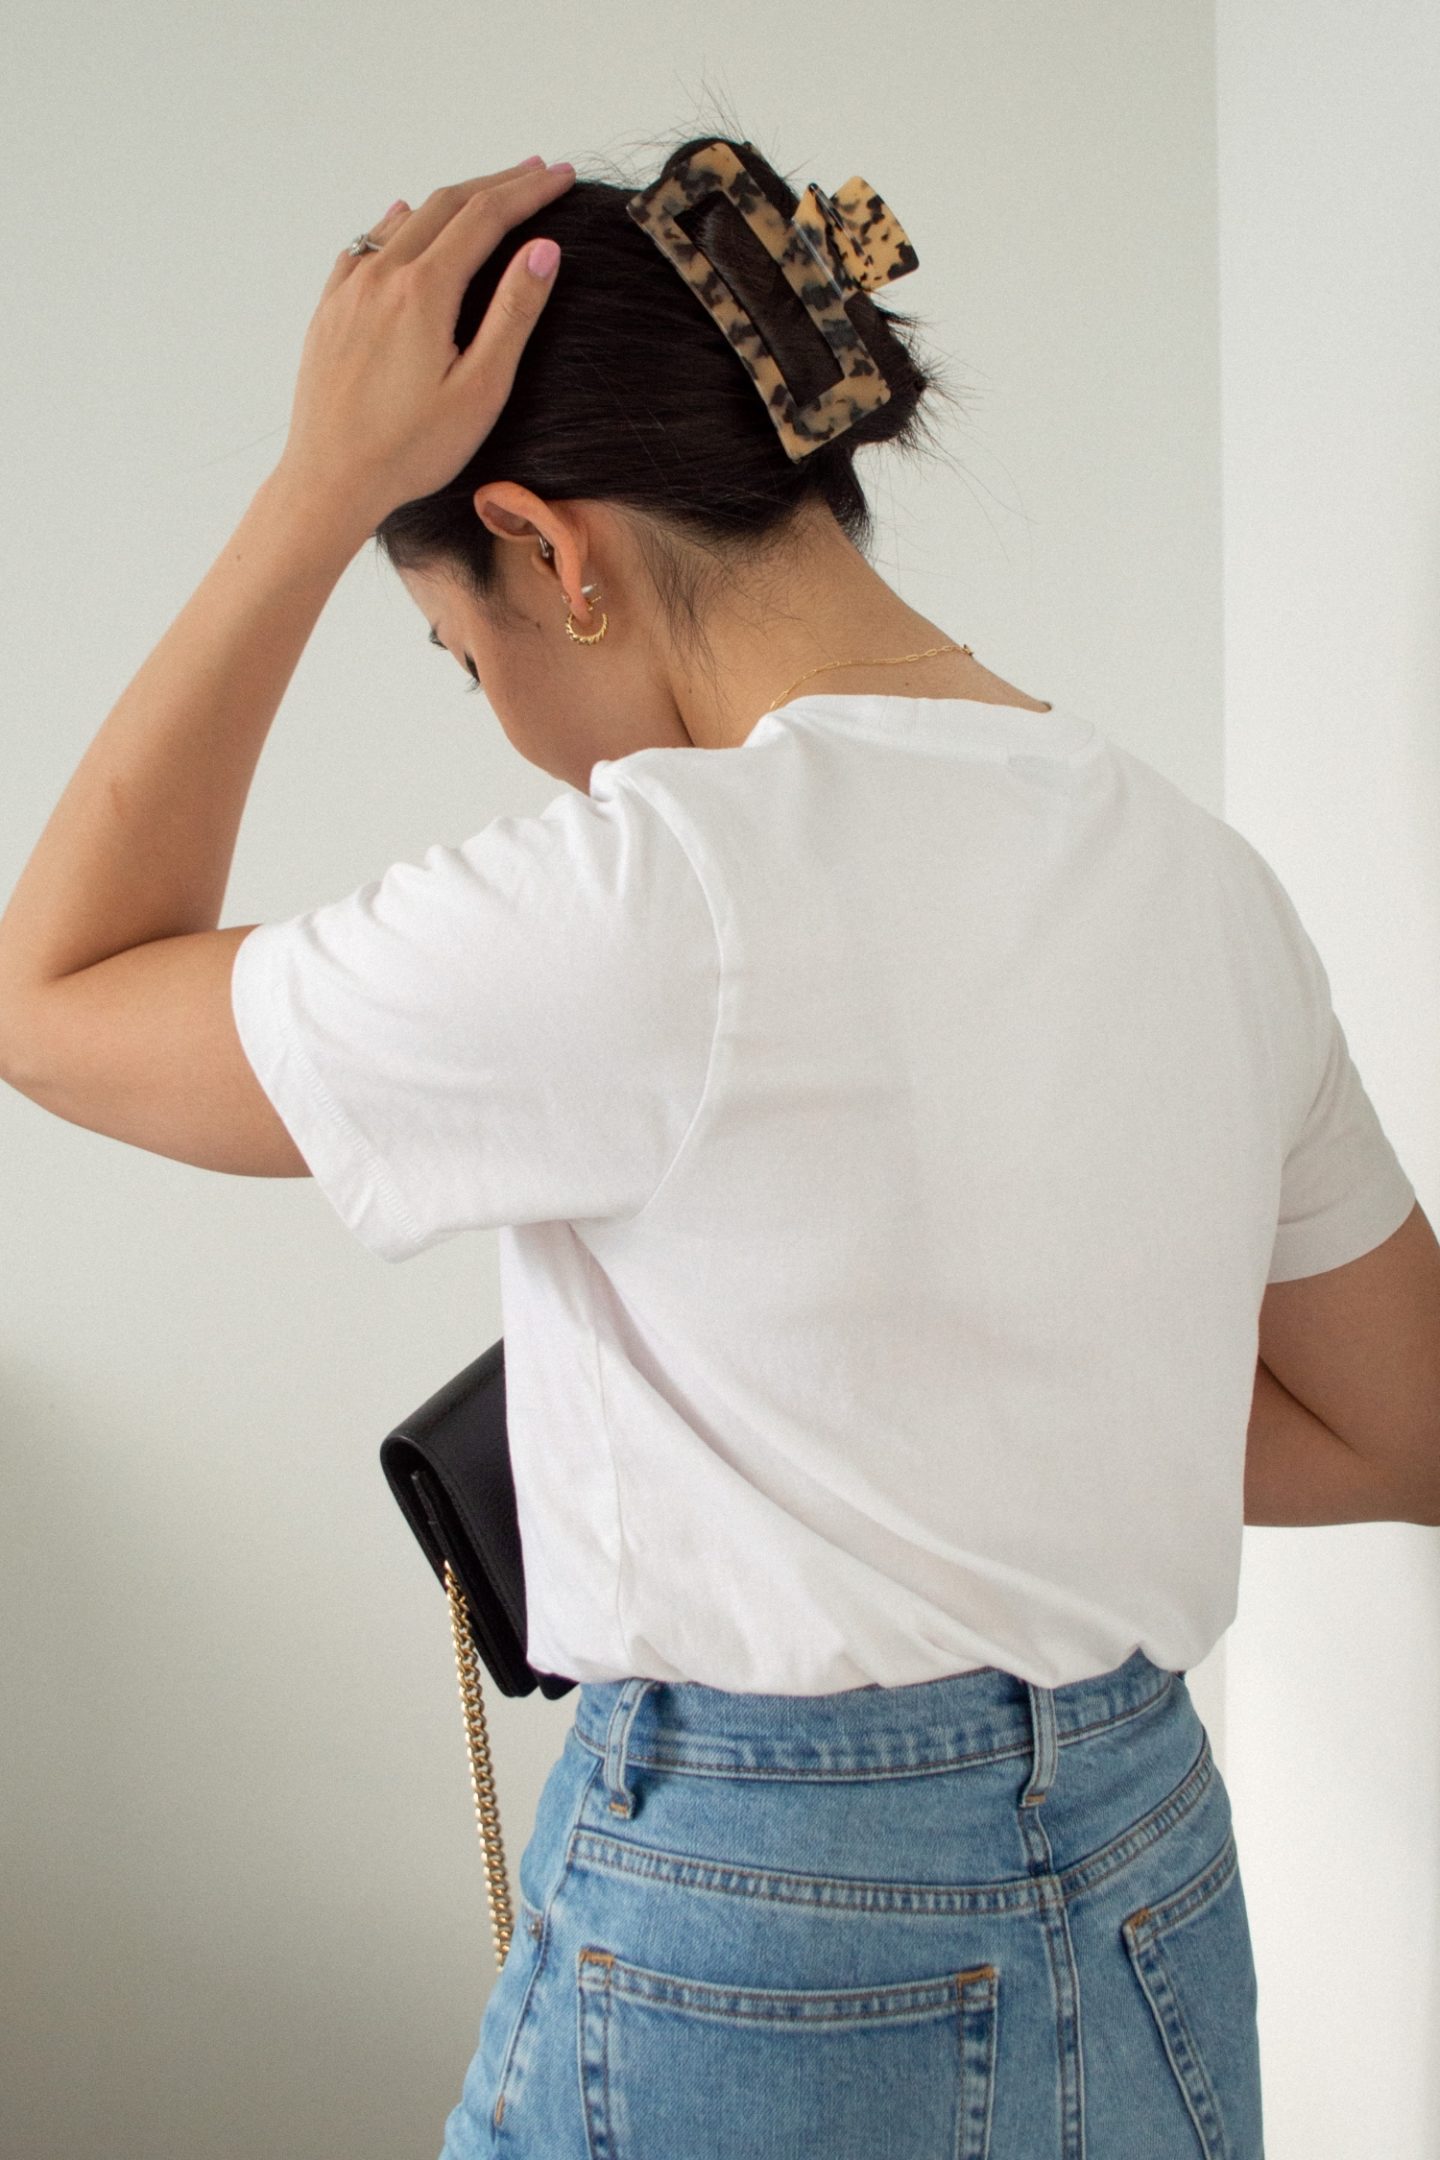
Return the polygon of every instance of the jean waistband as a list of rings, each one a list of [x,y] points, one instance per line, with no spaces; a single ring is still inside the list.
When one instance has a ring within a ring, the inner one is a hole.
[[[1048,1689],[993,1666],[907,1685],[865,1687],[809,1696],[729,1692],[695,1682],[676,1683],[640,1677],[581,1682],[573,1729],[581,1742],[606,1760],[608,1786],[624,1800],[627,1763],[712,1774],[745,1773],[796,1779],[942,1768],[1024,1752],[1036,1757],[1032,1783],[1039,1798],[1050,1782],[1057,1748],[1144,1710],[1184,1676],[1158,1666],[1138,1647],[1121,1665],[1106,1673]]]

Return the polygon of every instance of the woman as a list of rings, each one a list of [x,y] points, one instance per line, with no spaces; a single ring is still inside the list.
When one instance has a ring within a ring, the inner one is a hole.
[[[1319,959],[1275,875],[1247,842],[1079,715],[1004,682],[872,569],[859,447],[919,442],[935,388],[905,327],[855,281],[879,215],[852,183],[802,292],[764,243],[766,204],[787,244],[813,212],[748,142],[696,138],[667,158],[649,208],[675,183],[704,291],[624,187],[533,164],[399,206],[335,268],[308,339],[286,455],[229,548],[91,746],[0,922],[7,1077],[65,1118],[228,1172],[313,1175],[347,1226],[390,1261],[479,1227],[501,1233],[508,1414],[524,1545],[531,1664],[578,1681],[575,1715],[519,1864],[520,1920],[444,2138],[444,2157],[1108,2160],[1262,2153],[1255,1977],[1227,1793],[1184,1679],[1233,1618],[1242,1520],[1433,1519],[1434,1469],[1352,1445],[1302,1408],[1297,1375],[1373,1349],[1381,1323],[1316,1329],[1309,1282],[1435,1281],[1435,1242],[1351,1062]],[[518,749],[570,791],[283,923],[215,928],[239,815],[274,706],[338,571],[371,533]],[[843,426],[834,408],[836,306],[852,329]],[[1291,1391],[1255,1363],[1261,1301]],[[559,274],[524,267],[538,235],[560,242]]]

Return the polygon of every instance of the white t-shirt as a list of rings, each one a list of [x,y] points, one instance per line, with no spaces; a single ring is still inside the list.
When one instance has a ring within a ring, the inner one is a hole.
[[[1246,838],[1075,713],[878,695],[802,695],[730,750],[658,747],[594,765],[589,795],[568,788],[536,816],[498,816],[458,846],[437,844],[345,897],[254,930],[235,955],[233,1013],[249,1061],[339,1217],[379,1257],[403,1261],[464,1230],[499,1230],[508,1416],[526,1576],[531,1664],[579,1680],[635,1675],[786,1695],[910,1683],[990,1665],[1054,1686],[1114,1668],[1138,1645],[1161,1667],[1186,1671],[1208,1653],[1236,1613],[1246,1441],[1265,1283],[1335,1268],[1388,1238],[1416,1200],[1352,1062],[1319,956],[1275,874]]]

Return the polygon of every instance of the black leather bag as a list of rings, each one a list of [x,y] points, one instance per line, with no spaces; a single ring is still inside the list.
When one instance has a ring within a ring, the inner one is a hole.
[[[505,1696],[541,1693],[556,1700],[577,1686],[575,1679],[535,1669],[526,1656],[526,1612],[523,1558],[506,1420],[503,1341],[496,1342],[393,1428],[381,1445],[380,1460],[387,1482],[450,1602],[453,1638],[498,1964],[503,1964],[513,1932],[511,1900],[483,1706],[482,1665]]]

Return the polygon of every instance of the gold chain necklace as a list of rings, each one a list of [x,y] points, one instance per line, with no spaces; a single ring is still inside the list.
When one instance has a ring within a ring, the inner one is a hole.
[[[972,649],[966,644],[947,643],[918,652],[886,659],[845,661],[825,663],[802,674],[784,693],[764,710],[767,714],[786,702],[800,683],[827,669],[848,666],[874,666],[903,663],[948,652],[957,652],[973,657]]]

